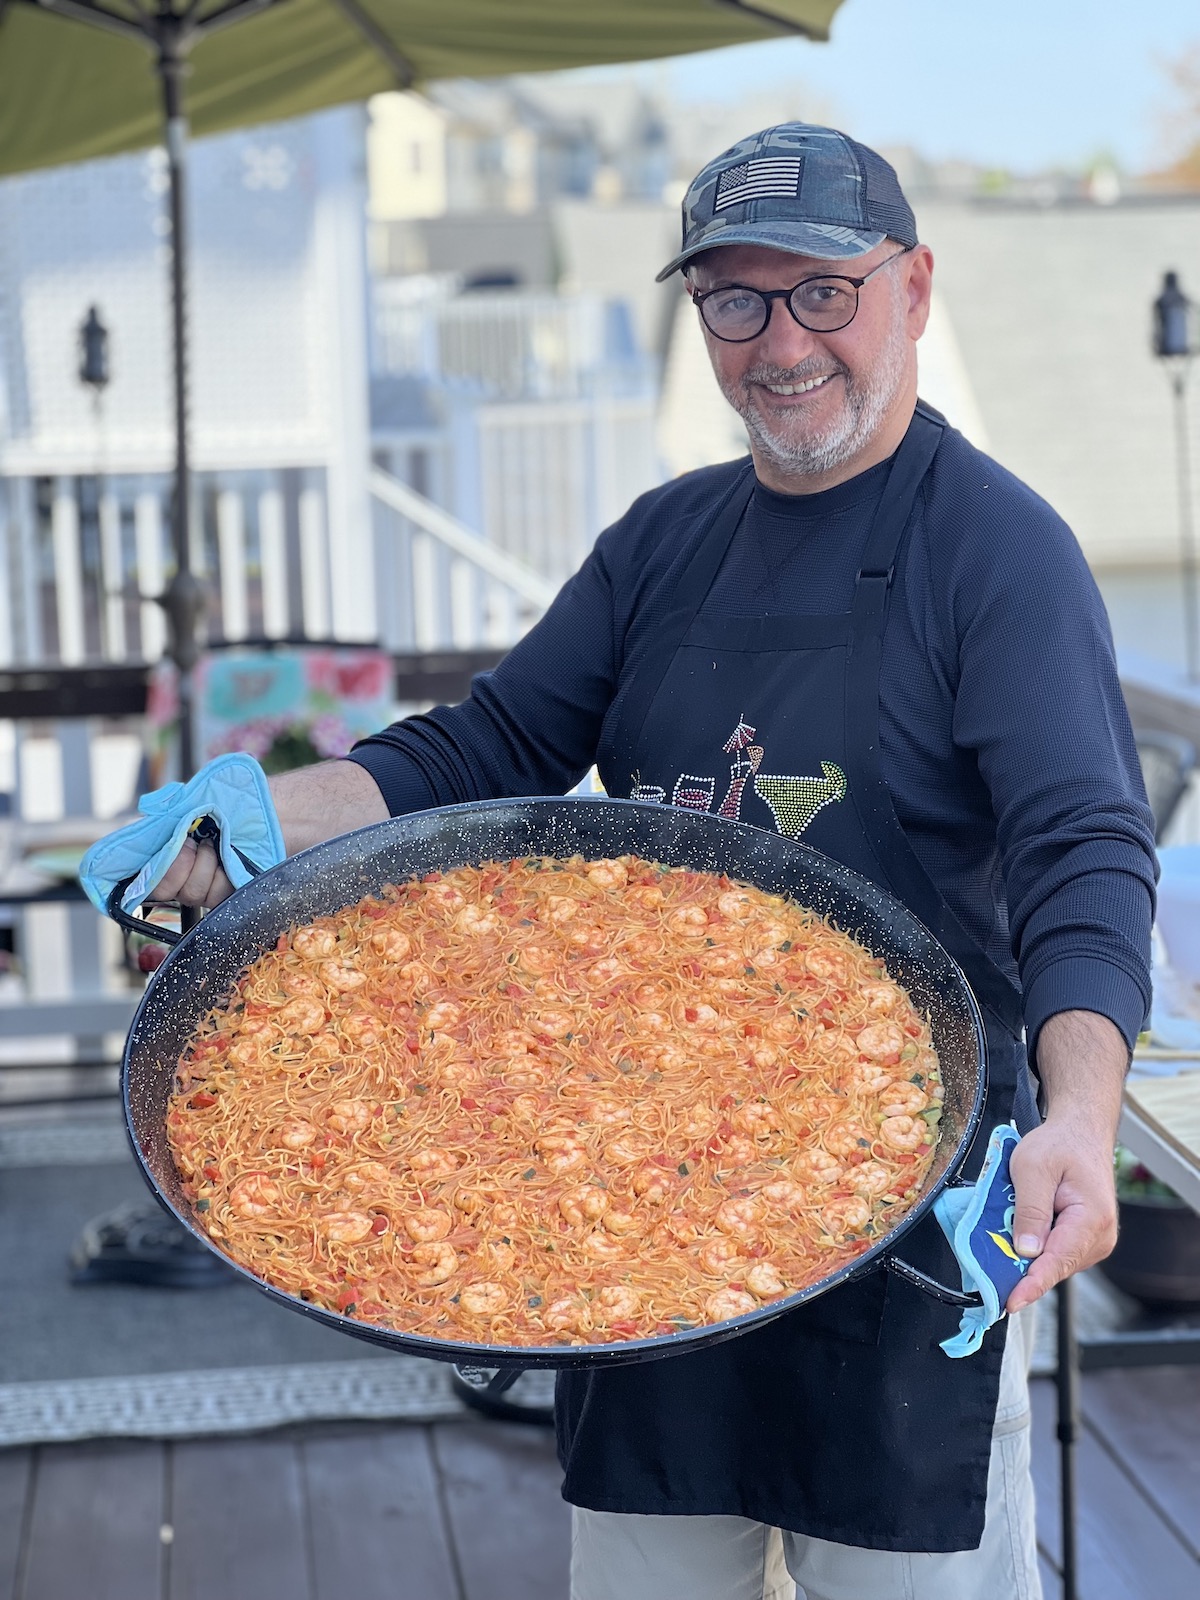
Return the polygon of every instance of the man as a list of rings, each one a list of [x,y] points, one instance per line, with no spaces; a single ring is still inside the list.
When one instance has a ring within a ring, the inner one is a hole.
[[[646,495],[607,533],[543,621],[461,705],[410,719],[361,744],[351,758],[275,779],[273,787],[289,850],[392,815],[449,802],[567,790],[596,759],[609,792],[710,809],[798,837],[864,873],[905,901],[964,966],[984,1010],[991,1068],[986,1126],[1015,1114],[1027,1135],[1013,1157],[1018,1248],[1033,1261],[1007,1308],[1019,1313],[1064,1276],[1105,1256],[1116,1238],[1111,1163],[1123,1074],[1148,1005],[1148,944],[1154,877],[1152,833],[1102,607],[1072,535],[1046,505],[917,402],[915,347],[928,317],[933,262],[891,168],[873,152],[832,130],[792,123],[749,137],[704,168],[685,198],[682,249],[660,276],[683,270],[723,393],[747,424],[752,460],[701,470]],[[1037,1593],[1023,1343],[1001,1322],[973,1357],[953,1362],[939,1349],[958,1313],[877,1272],[741,1338],[676,1359],[562,1376],[558,1395],[559,1445],[575,1519],[575,1600],[782,1600],[798,1582],[809,1599],[1023,1600]],[[161,897],[208,905],[228,891],[210,850],[186,850],[160,886]],[[930,1218],[905,1243],[915,1264],[944,1279],[954,1263]],[[1028,1065],[1035,1065],[1046,1115],[1037,1123]]]

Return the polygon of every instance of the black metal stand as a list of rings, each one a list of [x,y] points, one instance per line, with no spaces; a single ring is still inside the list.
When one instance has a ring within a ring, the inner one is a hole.
[[[1079,1377],[1078,1352],[1074,1320],[1073,1286],[1069,1277],[1056,1286],[1057,1341],[1056,1389],[1057,1393],[1057,1436],[1060,1448],[1060,1485],[1062,1600],[1077,1600],[1076,1477],[1076,1445],[1078,1429],[1078,1399]]]

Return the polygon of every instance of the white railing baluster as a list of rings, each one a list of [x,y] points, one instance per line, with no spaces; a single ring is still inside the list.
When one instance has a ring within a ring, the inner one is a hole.
[[[59,659],[66,665],[81,664],[87,655],[84,621],[83,584],[78,503],[73,480],[61,477],[55,479],[51,513],[51,525],[55,575],[55,589],[59,642]]]
[[[141,597],[139,612],[142,658],[148,661],[157,661],[164,653],[166,642],[166,618],[156,599],[165,589],[162,505],[159,495],[151,490],[138,495],[135,502],[134,517],[138,591]]]
[[[249,634],[249,605],[243,494],[236,490],[226,489],[218,493],[216,503],[217,536],[220,578],[220,594],[223,636],[228,641],[241,641]]]
[[[419,651],[429,651],[439,647],[436,551],[434,541],[427,532],[415,531],[411,539],[413,588],[413,628],[415,648]]]
[[[121,524],[121,507],[117,495],[109,488],[101,496],[98,509],[103,600],[102,617],[102,640],[104,656],[111,660],[123,660],[127,654],[124,595],[125,579]]]
[[[464,650],[471,648],[477,643],[479,635],[475,598],[474,570],[462,557],[451,558],[449,578],[450,618],[450,639],[456,649]]]
[[[263,626],[265,637],[273,639],[285,638],[289,631],[289,614],[285,513],[283,495],[279,489],[263,491],[258,500],[258,515],[262,594]]]
[[[298,508],[303,626],[305,636],[314,639],[328,638],[330,628],[330,582],[324,500],[320,490],[310,487],[300,491]]]
[[[15,658],[15,637],[13,625],[15,586],[17,529],[9,486],[0,480],[0,666],[8,666]]]

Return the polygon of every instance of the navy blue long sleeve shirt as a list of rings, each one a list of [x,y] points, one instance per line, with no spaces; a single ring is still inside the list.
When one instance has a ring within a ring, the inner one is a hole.
[[[1149,942],[1155,879],[1153,832],[1102,601],[1071,532],[1046,502],[948,428],[921,495],[907,551],[904,585],[888,614],[880,682],[881,764],[900,820],[922,864],[957,916],[993,959],[1021,984],[1031,1050],[1043,1021],[1063,1009],[1088,1009],[1110,1018],[1131,1047],[1150,1007]],[[494,671],[476,678],[468,701],[407,719],[358,744],[351,756],[373,775],[393,816],[435,805],[495,797],[564,793],[590,768],[625,667],[669,609],[672,576],[699,542],[712,508],[743,464],[731,463],[687,475],[642,497],[611,527],[542,620]],[[759,485],[702,610],[742,617],[848,611],[862,548],[889,466],[884,463],[831,490],[808,496],[782,496]]]

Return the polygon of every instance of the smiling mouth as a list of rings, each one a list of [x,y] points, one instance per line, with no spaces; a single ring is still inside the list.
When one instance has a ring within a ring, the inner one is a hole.
[[[790,384],[774,384],[768,383],[761,385],[774,395],[789,396],[808,393],[822,387],[832,380],[837,374],[832,373],[819,376],[803,382]]]

